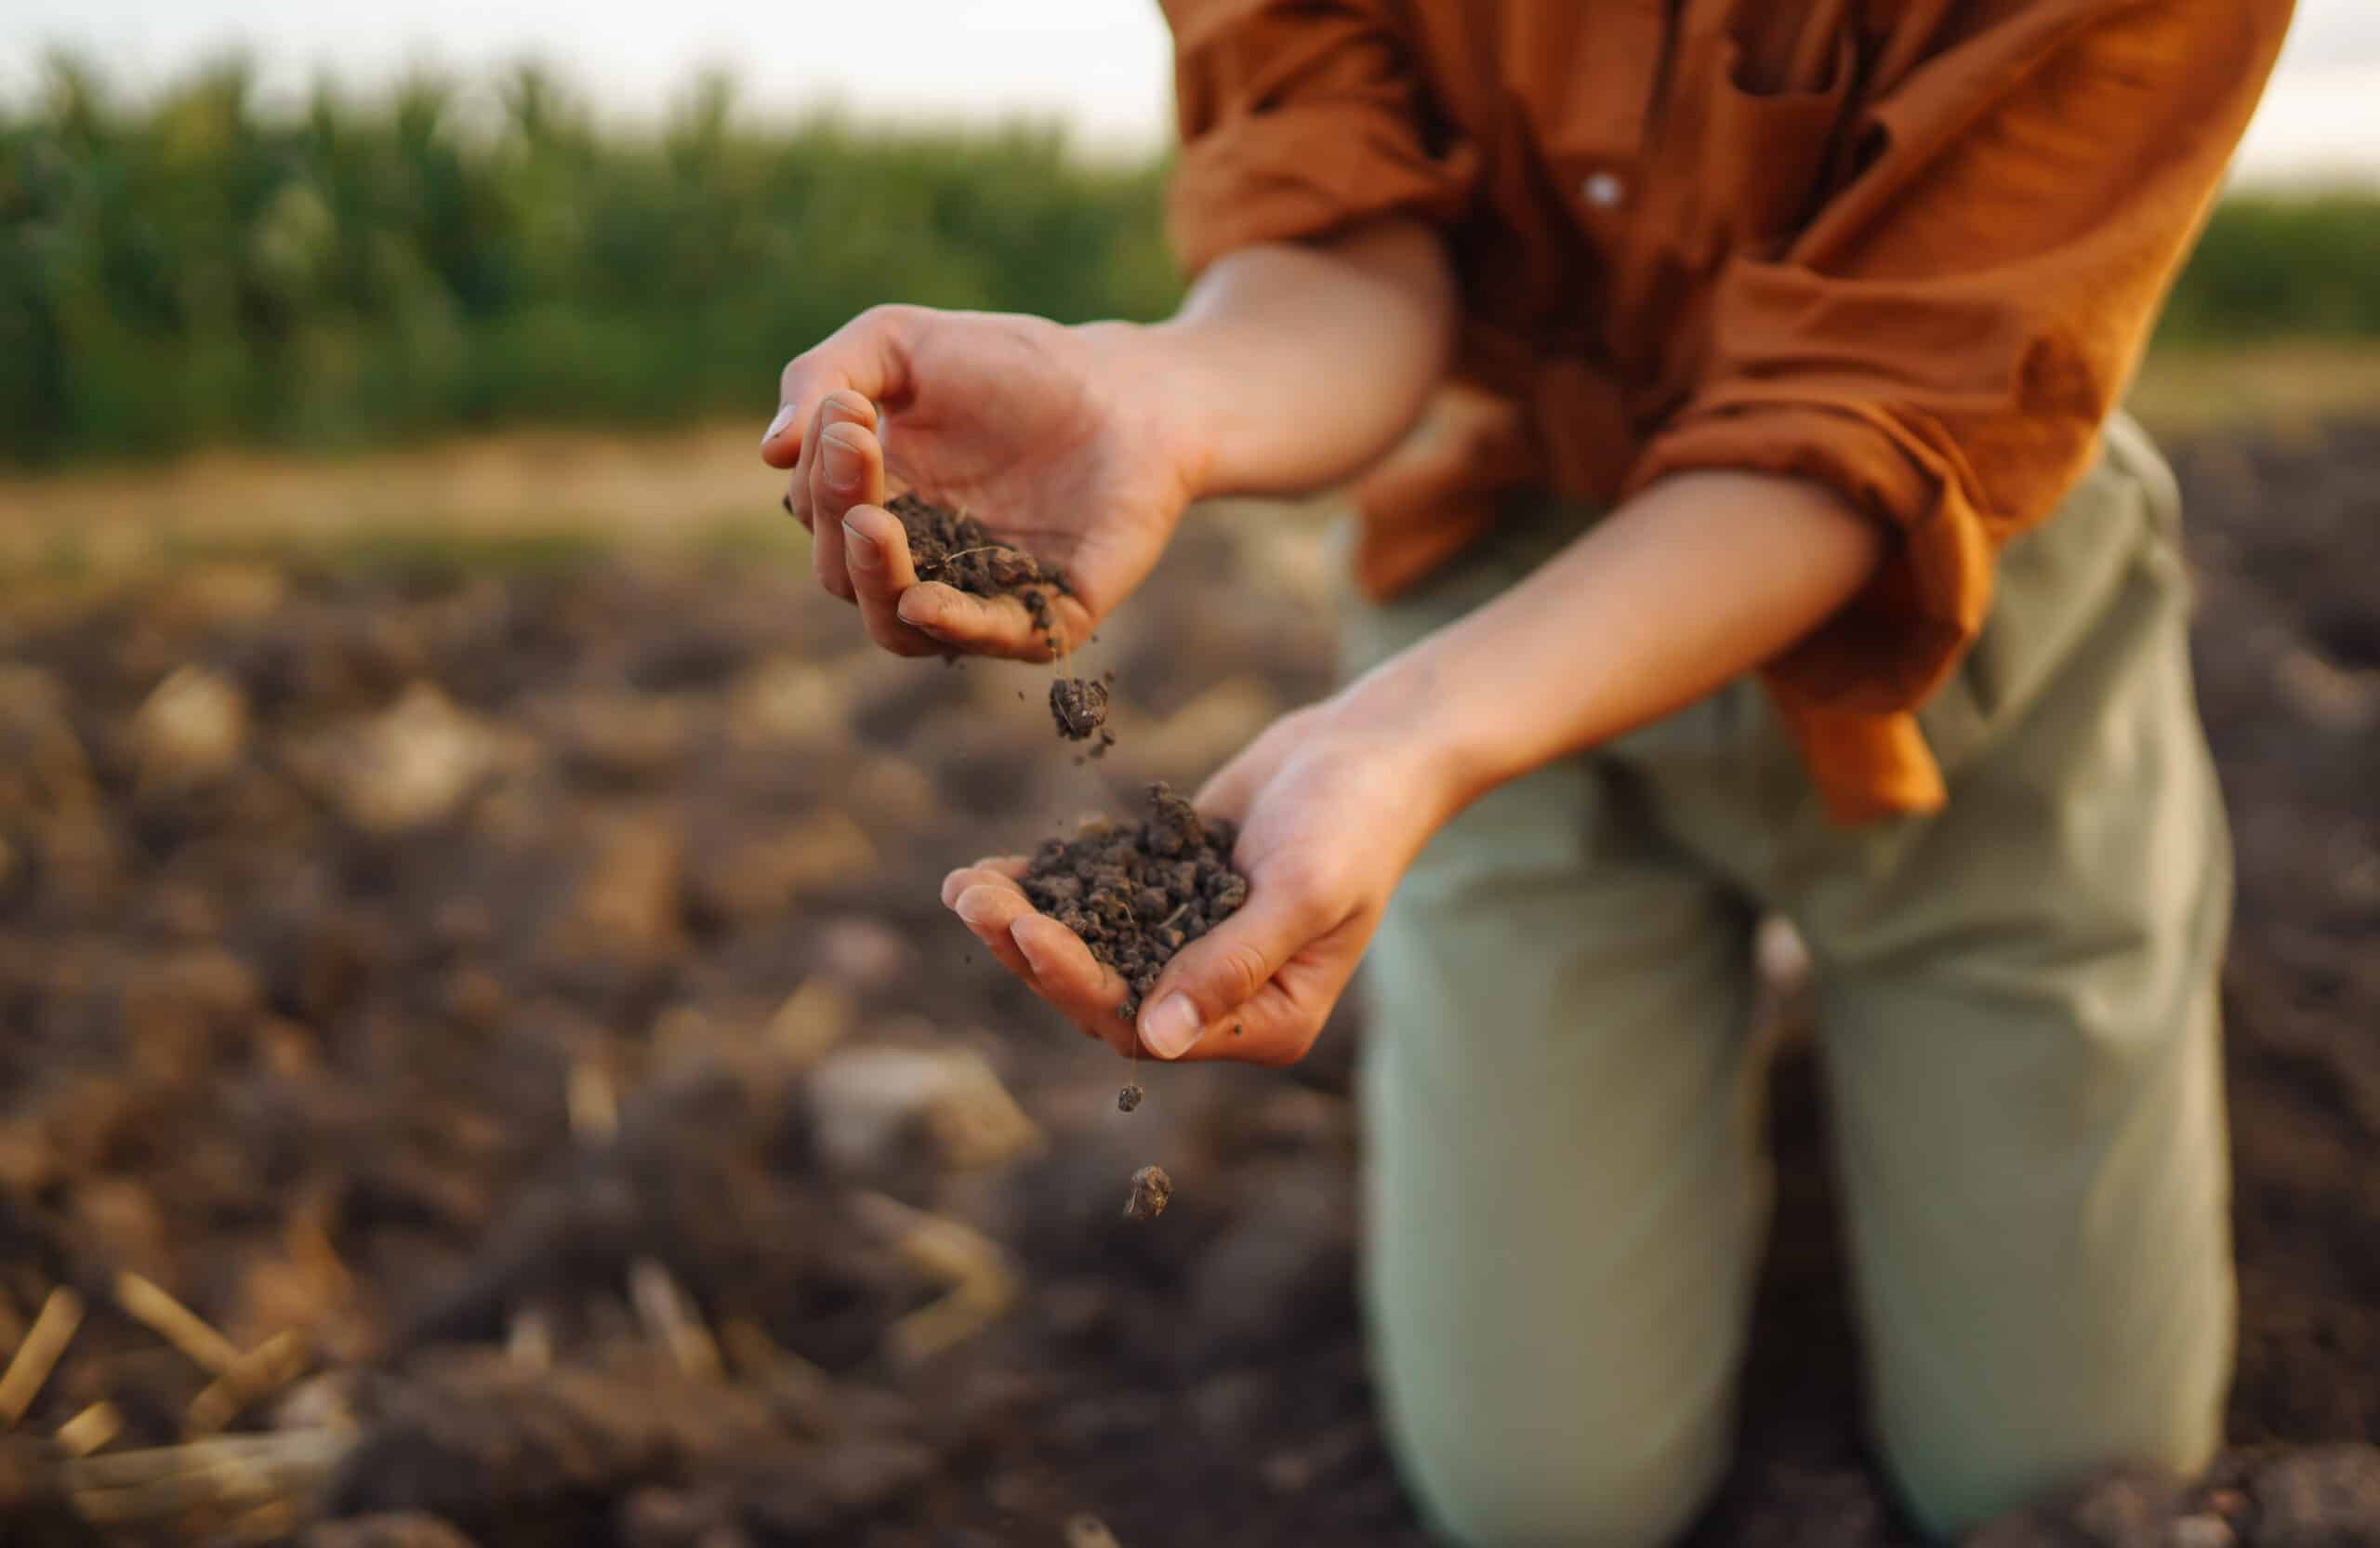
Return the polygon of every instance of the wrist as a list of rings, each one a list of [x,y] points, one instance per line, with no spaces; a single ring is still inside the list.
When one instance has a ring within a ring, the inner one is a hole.
[[[1154,324],[1103,322],[1077,325],[1076,332],[1110,364],[1105,389],[1146,421],[1151,436],[1182,485],[1186,504],[1221,492],[1221,449],[1230,443],[1220,393],[1213,390],[1215,374],[1202,365],[1200,341],[1188,325],[1177,320]]]
[[[1382,662],[1326,702],[1336,734],[1363,748],[1366,756],[1386,762],[1399,788],[1408,791],[1413,807],[1433,832],[1505,778],[1495,746],[1480,742],[1471,727],[1464,696],[1426,642]]]

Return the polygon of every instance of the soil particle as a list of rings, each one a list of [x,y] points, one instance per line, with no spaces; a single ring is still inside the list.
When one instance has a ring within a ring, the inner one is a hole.
[[[1117,1015],[1130,1020],[1168,960],[1239,907],[1248,896],[1248,881],[1230,866],[1236,828],[1228,821],[1203,822],[1191,805],[1161,782],[1149,787],[1150,814],[1142,821],[1091,821],[1072,840],[1045,840],[1022,882],[1033,906],[1081,936],[1096,959],[1117,972],[1129,986]]]
[[[1117,1095],[1117,1106],[1120,1111],[1128,1114],[1136,1110],[1142,1103],[1145,1094],[1143,1087],[1136,1082],[1128,1084],[1120,1089]]]
[[[1163,1212],[1170,1199],[1172,1185],[1170,1177],[1160,1167],[1151,1165],[1135,1171],[1130,1180],[1130,1191],[1124,1211],[1127,1218],[1136,1220],[1153,1220]]]

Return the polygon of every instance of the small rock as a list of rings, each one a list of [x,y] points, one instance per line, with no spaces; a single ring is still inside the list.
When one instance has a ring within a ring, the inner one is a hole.
[[[375,833],[400,833],[431,826],[449,816],[486,778],[527,756],[525,738],[457,708],[433,684],[417,681],[387,710],[365,721],[337,729],[298,752],[294,761],[310,781],[324,790],[352,824]]]
[[[136,715],[132,729],[144,785],[152,788],[184,789],[219,778],[240,762],[249,740],[250,716],[247,699],[237,685],[219,674],[196,666],[185,666],[171,673],[153,690]]]
[[[910,949],[906,940],[892,929],[875,918],[856,915],[831,920],[818,933],[818,958],[821,971],[855,989],[866,991],[887,987],[899,978],[909,964]]]

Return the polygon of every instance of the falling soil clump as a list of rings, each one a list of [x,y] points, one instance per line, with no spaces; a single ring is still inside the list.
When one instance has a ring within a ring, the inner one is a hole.
[[[1104,681],[1078,678],[1063,678],[1052,681],[1048,699],[1059,735],[1068,740],[1081,741],[1089,738],[1104,725],[1108,712],[1109,690]]]
[[[1047,840],[1037,853],[1021,884],[1035,907],[1081,936],[1096,959],[1119,973],[1129,987],[1117,1014],[1131,1020],[1164,966],[1188,943],[1205,934],[1246,902],[1249,882],[1230,865],[1236,827],[1225,819],[1205,823],[1189,803],[1161,782],[1149,787],[1150,814],[1141,821],[1090,820],[1073,840]]]
[[[1161,1167],[1150,1164],[1132,1173],[1130,1193],[1124,1211],[1127,1218],[1137,1220],[1153,1220],[1162,1213],[1170,1201],[1172,1186],[1170,1177]]]
[[[1000,542],[981,521],[906,493],[891,500],[885,508],[902,522],[917,575],[921,580],[935,581],[981,597],[1016,597],[1049,642],[1053,657],[1064,649],[1051,615],[1051,594],[1067,595],[1070,589],[1062,567],[1041,564],[1031,553]]]
[[[1119,1111],[1129,1114],[1136,1110],[1145,1096],[1144,1090],[1139,1083],[1128,1083],[1118,1091],[1117,1105]]]

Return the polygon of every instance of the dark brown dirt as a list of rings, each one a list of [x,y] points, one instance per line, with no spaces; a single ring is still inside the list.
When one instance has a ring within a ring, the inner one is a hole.
[[[932,503],[911,492],[893,497],[885,508],[902,521],[919,579],[949,585],[959,590],[982,597],[1012,597],[1022,603],[1057,655],[1068,647],[1055,630],[1050,598],[1068,593],[1067,580],[1059,566],[1043,566],[1032,554],[1000,542],[980,520]]]
[[[1037,851],[1022,884],[1034,906],[1082,937],[1095,958],[1124,978],[1129,991],[1117,1014],[1130,1020],[1165,965],[1188,943],[1202,936],[1246,902],[1248,884],[1230,861],[1236,830],[1227,820],[1204,823],[1191,805],[1159,782],[1149,787],[1150,815],[1139,820],[1091,819],[1072,840],[1047,839]]]
[[[1052,681],[1048,702],[1060,737],[1075,741],[1086,740],[1104,726],[1107,714],[1109,693],[1107,684],[1096,679],[1063,678]]]
[[[1127,1218],[1138,1221],[1153,1220],[1162,1214],[1170,1199],[1172,1192],[1171,1181],[1162,1168],[1150,1164],[1134,1172],[1130,1181],[1130,1191],[1124,1211]]]
[[[1129,1113],[1135,1111],[1145,1098],[1144,1089],[1137,1082],[1131,1082],[1120,1088],[1117,1094],[1118,1111]]]
[[[255,1539],[339,1545],[959,1548],[1055,1542],[1087,1512],[1127,1544],[1421,1548],[1375,1422],[1354,1296],[1355,1005],[1292,1072],[1185,1065],[1129,1119],[1110,1108],[1119,1073],[965,943],[935,895],[953,861],[1028,846],[1087,797],[1118,808],[1154,778],[1194,781],[1326,682],[1327,624],[1278,584],[1272,524],[1187,528],[1162,573],[1110,630],[1136,735],[1088,771],[1057,758],[992,675],[929,672],[863,647],[795,564],[594,562],[494,574],[446,563],[214,567],[70,597],[10,577],[0,601],[0,1363],[57,1284],[79,1287],[90,1314],[0,1452],[0,1542],[72,1542],[56,1429],[102,1398],[126,1424],[101,1458],[175,1442],[207,1374],[114,1303],[118,1271],[148,1276],[246,1350],[285,1329],[305,1336],[315,1372],[234,1422],[255,1441],[353,1432],[348,1461],[284,1519],[245,1517]],[[2380,754],[2380,422],[2177,444],[2203,599],[2198,678],[2239,836],[2240,906],[2226,988],[2242,1335],[2225,1457],[2201,1486],[2095,1479],[1990,1527],[1984,1548],[2373,1542],[2380,1526],[2380,840],[2370,776]],[[1746,1377],[1739,1456],[1697,1548],[1904,1548],[1916,1542],[1865,1457],[1817,1081],[1802,1050],[1779,1060],[1770,1131],[1781,1196]],[[1118,1184],[1154,1154],[1180,1184],[1158,1230],[1118,1219]],[[162,1520],[124,1541],[222,1541]],[[982,1323],[906,1320],[953,1303]]]

